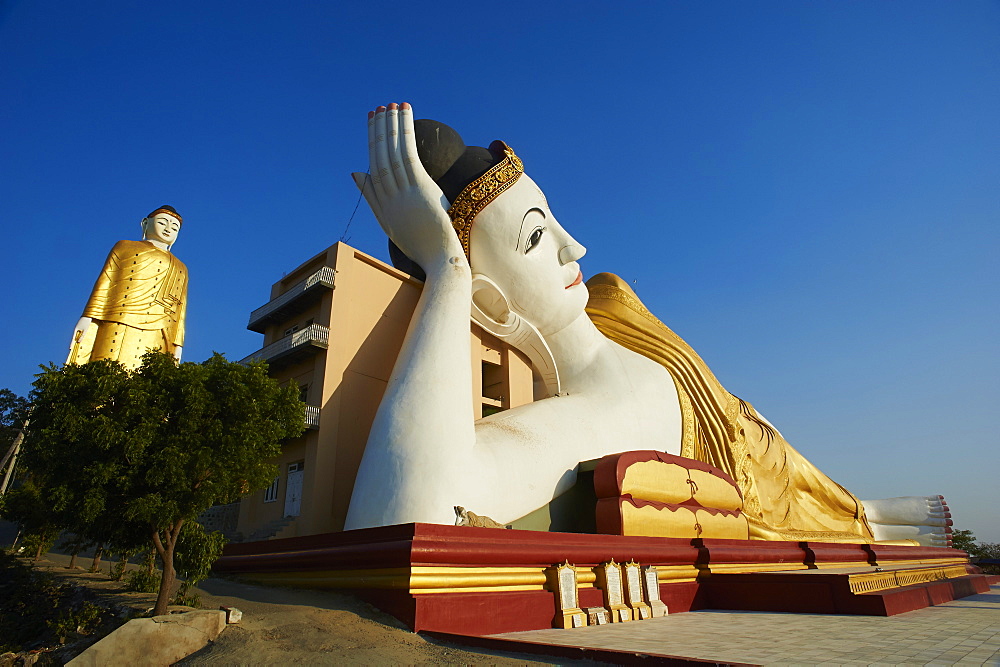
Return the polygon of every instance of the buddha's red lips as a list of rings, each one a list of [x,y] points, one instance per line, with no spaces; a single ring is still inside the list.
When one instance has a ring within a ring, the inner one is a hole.
[[[566,290],[577,285],[581,284],[583,281],[582,272],[579,272],[573,282],[565,287]]]

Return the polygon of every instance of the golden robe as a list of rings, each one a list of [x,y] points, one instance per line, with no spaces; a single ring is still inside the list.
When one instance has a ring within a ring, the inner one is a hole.
[[[142,355],[149,349],[158,349],[171,354],[184,343],[187,286],[188,276],[186,266],[171,253],[160,249],[146,241],[121,240],[113,247],[95,284],[82,316],[93,318],[93,324],[74,346],[69,359],[70,363],[83,363],[97,359],[115,360],[130,368],[139,367]]]
[[[751,539],[851,542],[872,542],[873,537],[861,503],[855,496],[821,472],[786,442],[779,433],[757,414],[752,406],[726,391],[703,361],[692,348],[648,311],[625,282],[613,274],[601,273],[586,281],[590,294],[587,313],[600,331],[611,340],[664,366],[673,378],[680,402],[683,425],[681,455],[707,463],[731,475],[737,483],[744,497],[744,512],[749,522]]]

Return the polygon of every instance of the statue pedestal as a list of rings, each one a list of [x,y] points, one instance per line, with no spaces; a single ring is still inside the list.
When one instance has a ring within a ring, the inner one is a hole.
[[[262,583],[316,589],[336,589],[354,594],[395,616],[414,630],[469,635],[482,635],[551,627],[558,602],[547,572],[567,561],[576,565],[578,610],[604,606],[602,590],[596,587],[598,569],[612,557],[617,563],[631,561],[657,567],[660,600],[674,612],[711,608],[818,613],[892,615],[988,590],[986,575],[974,574],[964,552],[948,548],[792,542],[658,538],[526,531],[425,524],[400,525],[259,542],[228,544],[214,569]]]

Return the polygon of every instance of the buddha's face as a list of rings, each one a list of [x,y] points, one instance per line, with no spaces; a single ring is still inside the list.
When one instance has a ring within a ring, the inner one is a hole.
[[[568,234],[554,217],[541,190],[528,175],[522,175],[512,186],[483,209],[475,218],[470,239],[470,261],[473,273],[485,275],[502,289],[511,309],[532,323],[543,336],[557,332],[579,317],[587,304],[588,294],[577,262],[587,250]]]
[[[151,241],[158,241],[169,246],[175,242],[179,233],[181,225],[180,221],[175,217],[163,212],[158,212],[157,214],[144,220],[143,224],[144,236],[144,240]]]

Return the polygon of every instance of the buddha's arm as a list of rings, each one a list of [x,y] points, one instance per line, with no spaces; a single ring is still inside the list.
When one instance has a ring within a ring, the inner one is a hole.
[[[119,241],[111,250],[95,283],[90,296],[83,312],[84,317],[100,320],[107,320],[106,312],[110,293],[117,277],[118,253],[120,248],[127,241]]]
[[[389,238],[426,271],[426,281],[371,430],[355,484],[346,527],[357,528],[419,520],[448,522],[453,516],[448,486],[470,473],[468,464],[475,442],[472,413],[469,320],[471,296],[471,270],[448,217],[442,193],[419,164],[412,127],[412,111],[382,108],[369,122],[370,154],[372,180],[356,174],[355,179]]]
[[[105,313],[109,293],[112,286],[112,274],[116,261],[116,253],[122,241],[112,248],[96,281],[82,315],[74,328],[70,343],[70,357],[68,361],[73,361],[73,349],[88,330],[94,319],[102,320],[106,318]]]
[[[185,288],[185,292],[181,301],[179,312],[177,318],[176,333],[174,341],[175,345],[179,348],[183,346],[185,340],[186,326],[187,294]]]
[[[185,338],[186,326],[187,296],[187,284],[185,279],[184,289],[181,298],[177,316],[173,341],[174,345],[173,357],[180,363]],[[186,272],[186,266],[183,270]]]

